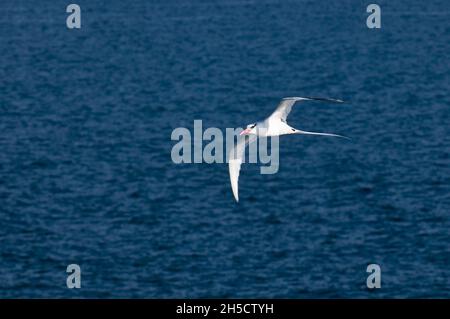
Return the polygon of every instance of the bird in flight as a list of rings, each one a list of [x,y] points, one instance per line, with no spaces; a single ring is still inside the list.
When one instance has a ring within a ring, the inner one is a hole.
[[[310,97],[285,97],[280,103],[273,113],[269,117],[262,121],[247,125],[246,129],[239,134],[247,138],[240,139],[236,145],[231,149],[228,157],[229,171],[231,186],[234,197],[237,202],[239,201],[238,190],[238,182],[241,165],[245,154],[245,149],[247,145],[257,140],[258,136],[263,136],[267,137],[274,136],[278,136],[290,134],[302,134],[313,135],[330,136],[348,138],[344,136],[335,134],[303,131],[298,129],[296,129],[287,124],[287,118],[292,108],[296,102],[305,101],[315,101],[335,103],[344,103],[342,100],[326,98]]]

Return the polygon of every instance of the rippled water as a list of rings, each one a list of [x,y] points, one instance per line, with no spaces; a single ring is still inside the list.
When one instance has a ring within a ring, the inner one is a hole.
[[[82,8],[82,30],[67,30],[64,2],[47,1],[2,0],[0,4],[0,297],[276,297],[309,298],[346,297],[450,297],[450,181],[449,158],[450,128],[449,65],[450,7],[448,1],[377,1],[382,9],[382,29],[370,31],[366,26],[366,1],[143,1],[76,1]],[[291,113],[290,124],[301,129],[334,132],[352,136],[352,141],[291,135],[281,139],[281,167],[277,175],[259,175],[259,165],[244,164],[240,181],[240,204],[233,202],[226,164],[174,164],[170,159],[172,130],[178,126],[192,128],[194,119],[202,119],[204,127],[241,127],[269,115],[281,97],[301,95],[326,96],[350,101],[344,105],[303,104]],[[366,289],[366,265],[377,262],[382,268],[382,288],[374,292]],[[82,268],[82,289],[66,289],[66,267],[75,262]]]

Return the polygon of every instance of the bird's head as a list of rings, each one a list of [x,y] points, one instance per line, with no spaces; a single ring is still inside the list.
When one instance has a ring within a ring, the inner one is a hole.
[[[246,129],[241,132],[240,135],[244,135],[255,134],[256,136],[256,125],[258,124],[255,123],[247,125]]]

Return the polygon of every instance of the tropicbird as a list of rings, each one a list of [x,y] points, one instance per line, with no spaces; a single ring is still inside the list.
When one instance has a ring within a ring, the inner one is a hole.
[[[344,136],[335,134],[304,131],[294,128],[287,124],[287,118],[295,103],[299,101],[316,101],[336,103],[344,103],[342,100],[326,98],[310,97],[285,97],[280,103],[273,113],[269,117],[262,121],[247,125],[246,129],[241,132],[240,135],[244,135],[230,151],[228,156],[230,180],[233,194],[236,201],[239,202],[238,189],[238,182],[241,165],[245,154],[245,149],[247,145],[257,140],[258,136],[264,136],[268,137],[273,136],[278,136],[290,134],[302,134],[313,135],[330,136],[348,138]]]

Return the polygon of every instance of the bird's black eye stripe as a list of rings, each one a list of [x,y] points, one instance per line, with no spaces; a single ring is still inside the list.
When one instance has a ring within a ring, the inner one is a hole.
[[[253,126],[250,127],[252,128],[256,127],[256,124],[253,125]]]

